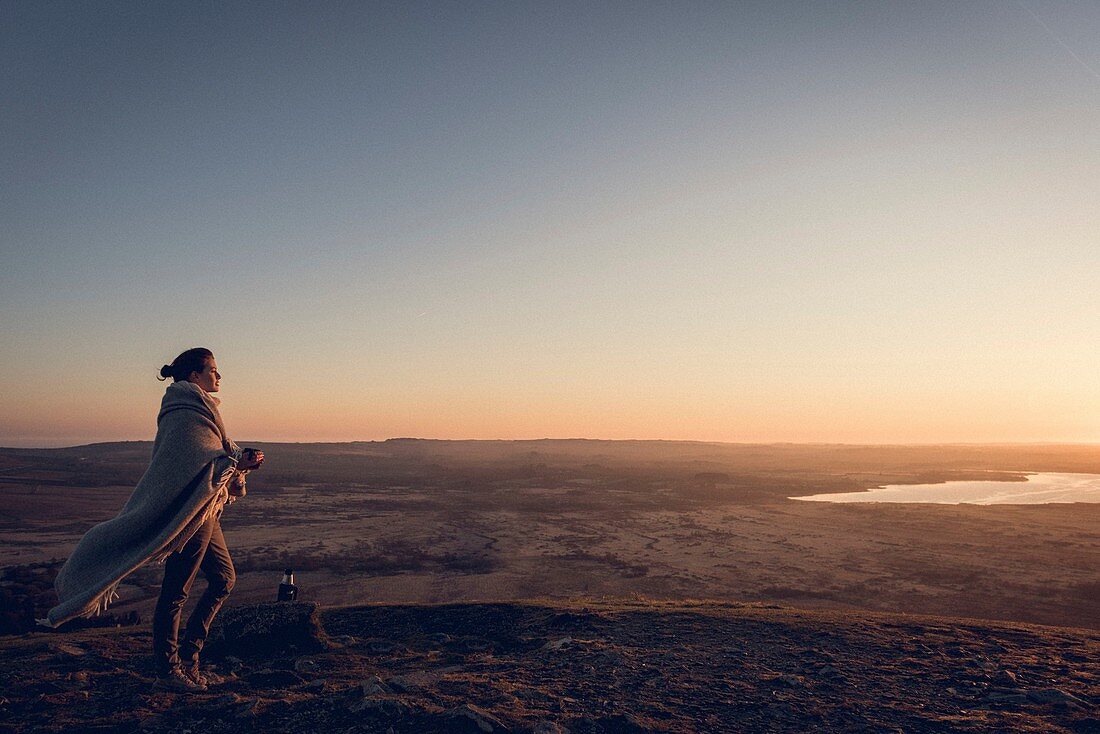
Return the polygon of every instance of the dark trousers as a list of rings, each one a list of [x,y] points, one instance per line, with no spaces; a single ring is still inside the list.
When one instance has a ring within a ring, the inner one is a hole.
[[[153,647],[156,672],[162,676],[176,666],[195,666],[213,620],[235,583],[235,570],[220,528],[220,512],[202,526],[181,550],[168,556],[165,562],[164,578],[153,621]],[[181,613],[200,567],[207,581],[207,587],[192,613],[187,624],[182,645],[178,640]]]

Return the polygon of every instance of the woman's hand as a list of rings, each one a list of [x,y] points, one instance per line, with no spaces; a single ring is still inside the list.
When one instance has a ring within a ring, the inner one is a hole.
[[[237,467],[240,470],[250,470],[258,468],[264,462],[264,455],[262,451],[255,449],[246,449],[243,453]]]

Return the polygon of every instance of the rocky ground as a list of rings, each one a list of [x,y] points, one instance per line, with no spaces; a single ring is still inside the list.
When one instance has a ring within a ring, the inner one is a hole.
[[[543,602],[360,606],[322,609],[311,603],[236,606],[223,609],[205,654],[209,669],[225,679],[202,694],[152,691],[150,636],[146,626],[23,634],[0,639],[0,732],[467,732],[906,732],[1100,732],[1100,633],[1088,630],[887,614],[802,611],[777,606],[705,601],[556,600]]]

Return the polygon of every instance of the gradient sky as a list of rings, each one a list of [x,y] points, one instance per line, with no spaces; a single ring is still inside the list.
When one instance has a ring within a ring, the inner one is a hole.
[[[155,372],[185,347],[208,346],[221,366],[223,413],[234,438],[262,440],[567,437],[840,442],[1100,441],[1100,3],[1081,2],[441,3],[56,3],[4,0],[0,19],[0,445],[42,446],[153,437],[162,384]]]

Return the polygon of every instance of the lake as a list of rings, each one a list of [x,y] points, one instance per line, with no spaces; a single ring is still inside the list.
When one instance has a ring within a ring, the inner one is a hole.
[[[1081,502],[1100,503],[1100,474],[1068,473],[1036,473],[1027,475],[1027,482],[986,481],[952,481],[936,484],[890,485],[859,492],[823,494],[789,498],[798,500],[828,502],[876,502],[957,504],[966,503],[983,505],[1000,504],[1036,504]]]

